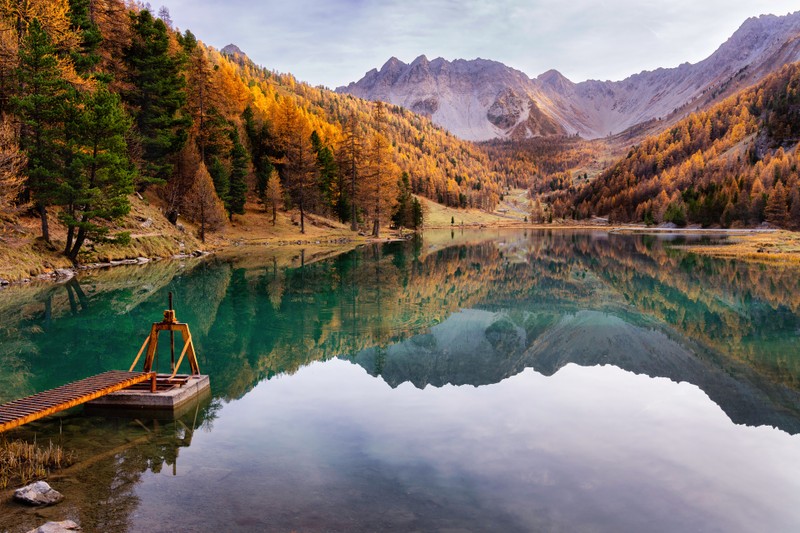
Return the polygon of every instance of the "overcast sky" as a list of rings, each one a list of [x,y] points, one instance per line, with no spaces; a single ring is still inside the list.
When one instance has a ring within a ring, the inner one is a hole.
[[[174,24],[181,29],[190,29],[203,42],[218,48],[234,42],[257,63],[268,68],[293,74],[303,81],[332,88],[360,79],[370,68],[379,68],[393,55],[408,63],[423,53],[430,59],[441,56],[449,60],[481,58],[497,60],[534,77],[553,67],[576,83],[589,78],[618,80],[641,71],[703,60],[728,38],[749,17],[767,13],[782,15],[800,9],[799,0],[349,0],[150,0],[155,12],[162,4],[169,9]]]

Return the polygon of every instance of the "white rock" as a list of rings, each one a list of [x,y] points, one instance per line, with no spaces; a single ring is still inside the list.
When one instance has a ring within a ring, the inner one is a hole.
[[[43,481],[39,481],[18,489],[14,493],[14,498],[19,501],[34,506],[42,506],[51,505],[59,502],[63,499],[63,495],[50,487],[48,483]]]
[[[66,520],[58,522],[48,522],[38,528],[29,531],[26,533],[65,533],[77,531],[81,531],[80,525],[71,520]]]

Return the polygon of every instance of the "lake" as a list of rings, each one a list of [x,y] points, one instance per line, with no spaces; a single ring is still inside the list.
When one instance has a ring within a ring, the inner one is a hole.
[[[5,436],[56,442],[75,452],[77,464],[51,479],[66,501],[54,507],[35,511],[0,502],[0,531],[26,531],[48,520],[75,519],[88,531],[322,531],[787,532],[800,530],[800,281],[798,269],[707,258],[688,253],[676,237],[559,231],[455,231],[431,232],[408,242],[366,246],[331,258],[316,250],[296,251],[245,248],[207,258],[87,272],[65,284],[15,287],[0,292],[0,403],[111,369],[126,369],[173,291],[178,319],[190,324],[202,372],[211,375],[212,395],[189,406],[175,419],[104,417],[78,409],[11,431]],[[168,347],[161,340],[160,370],[169,367]]]

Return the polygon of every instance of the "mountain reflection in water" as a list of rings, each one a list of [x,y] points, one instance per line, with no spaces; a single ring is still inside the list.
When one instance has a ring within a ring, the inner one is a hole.
[[[239,398],[265,378],[293,372],[310,362],[338,357],[352,360],[394,386],[407,380],[419,387],[446,383],[480,385],[495,383],[528,367],[549,376],[571,361],[584,366],[610,364],[632,372],[690,382],[702,388],[736,423],[773,425],[795,434],[800,428],[798,333],[800,329],[800,278],[796,269],[764,266],[698,257],[669,247],[654,237],[544,231],[465,235],[463,242],[429,245],[420,241],[366,247],[322,262],[304,256],[303,266],[280,264],[269,252],[219,257],[185,264],[167,262],[89,274],[64,285],[4,291],[5,304],[0,304],[0,401],[6,401],[108,369],[126,368],[149,324],[160,316],[169,289],[175,293],[179,319],[190,323],[203,370],[211,375],[214,395],[225,400]]]
[[[77,472],[63,479],[71,511],[88,531],[153,529],[148,517],[169,504],[170,483],[191,480],[209,510],[220,500],[219,487],[240,478],[260,487],[270,497],[236,506],[235,529],[264,528],[322,530],[334,523],[350,529],[427,527],[435,522],[455,527],[505,524],[508,530],[570,528],[570,521],[544,523],[541,516],[521,518],[474,486],[461,485],[460,474],[489,487],[515,482],[502,490],[542,499],[537,508],[543,515],[564,509],[572,493],[547,492],[548,476],[528,484],[495,454],[489,464],[503,475],[435,455],[451,437],[425,425],[435,442],[402,431],[415,422],[401,415],[429,399],[453,434],[481,429],[444,415],[451,396],[465,405],[513,405],[525,384],[538,384],[537,402],[559,385],[603,403],[591,381],[633,386],[643,398],[650,394],[645,376],[695,385],[737,425],[772,426],[792,436],[800,432],[800,297],[798,269],[701,258],[653,237],[584,232],[519,231],[476,233],[450,231],[410,242],[366,246],[338,257],[319,259],[310,251],[287,256],[285,251],[250,249],[187,262],[167,262],[88,273],[66,284],[12,288],[0,294],[0,401],[6,401],[104,371],[128,367],[152,321],[160,319],[168,291],[175,292],[178,318],[190,324],[202,371],[211,375],[213,399],[176,421],[109,419],[73,412],[26,426],[8,436],[54,440],[79,451]],[[35,517],[0,506],[0,530],[37,526]],[[341,393],[342,410],[374,421],[369,428],[323,407]],[[369,515],[370,496],[378,508],[407,498],[407,506],[381,517]],[[553,471],[569,479],[581,458],[558,457]],[[303,522],[295,521],[294,505],[305,497],[318,506]],[[663,530],[692,522],[661,509]],[[614,485],[629,498],[636,498],[638,478]],[[681,499],[654,480],[650,496]],[[498,441],[494,444],[525,454],[524,441]],[[345,504],[362,513],[348,522],[337,512]],[[487,412],[480,423],[502,429],[504,421]],[[299,390],[308,382],[329,383],[330,389]],[[667,436],[664,427],[651,435],[653,449]],[[416,457],[393,443],[414,441]],[[641,461],[670,461],[641,451]],[[626,530],[611,518],[602,530]],[[545,421],[557,435],[557,412]],[[646,524],[649,516],[643,511],[630,523]],[[536,412],[525,412],[526,424],[536,424]],[[386,421],[372,410],[386,406]],[[583,525],[597,522],[589,509]],[[429,472],[426,461],[445,470]],[[174,482],[157,474],[175,472]],[[667,390],[653,379],[652,390]],[[794,518],[777,515],[775,524]],[[610,504],[600,498],[597,512]],[[639,413],[627,413],[633,426]],[[465,452],[464,461],[481,459]],[[282,519],[268,522],[269,512]],[[528,460],[547,463],[541,455]]]

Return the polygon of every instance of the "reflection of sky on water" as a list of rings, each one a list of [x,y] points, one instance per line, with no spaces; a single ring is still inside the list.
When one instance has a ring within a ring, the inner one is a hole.
[[[90,466],[58,482],[68,501],[49,512],[75,515],[87,531],[160,531],[167,515],[190,531],[498,530],[503,531],[789,531],[800,519],[792,500],[798,493],[800,415],[797,270],[705,259],[665,246],[660,237],[572,232],[493,232],[486,234],[466,231],[426,234],[425,240],[368,247],[323,262],[301,255],[287,267],[265,252],[213,257],[184,266],[167,263],[86,275],[66,285],[6,291],[0,303],[0,396],[17,397],[112,368],[127,368],[151,321],[160,318],[168,290],[175,292],[180,318],[191,325],[203,370],[212,376],[213,405],[176,423],[87,418],[78,413],[26,426],[22,433],[43,442],[52,437],[81,451]],[[36,518],[0,502],[0,531],[28,531]]]
[[[768,427],[754,428],[736,425],[694,385],[634,375],[613,367],[582,368],[571,364],[549,378],[529,369],[496,385],[416,389],[408,382],[394,389],[345,361],[335,360],[306,367],[294,375],[263,383],[241,399],[223,407],[211,433],[197,434],[191,447],[182,454],[177,476],[148,474],[136,492],[143,501],[133,523],[145,524],[180,503],[178,495],[194,491],[197,526],[203,530],[235,523],[241,531],[253,527],[308,530],[461,527],[477,531],[500,524],[507,530],[608,531],[789,531],[800,522],[800,511],[794,504],[799,491],[800,438]]]

